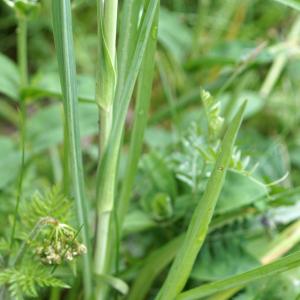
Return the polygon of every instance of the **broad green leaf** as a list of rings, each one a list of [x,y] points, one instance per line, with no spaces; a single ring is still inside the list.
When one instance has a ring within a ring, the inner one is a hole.
[[[158,39],[160,44],[164,46],[167,51],[179,62],[181,63],[192,45],[192,33],[189,29],[180,19],[177,14],[166,9],[160,9],[160,15],[158,31]]]
[[[20,162],[20,154],[13,140],[6,137],[0,137],[0,189],[2,189],[16,178],[19,172]]]
[[[247,272],[234,276],[230,277],[226,279],[203,285],[197,288],[192,289],[184,292],[175,298],[177,300],[197,300],[212,295],[217,292],[231,288],[236,287],[242,286],[254,281],[259,280],[266,277],[284,272],[299,266],[300,252],[298,251],[286,257],[279,259],[276,261],[267,265],[259,267]]]
[[[142,165],[146,172],[150,177],[150,179],[159,192],[164,192],[170,194],[173,198],[177,194],[177,190],[176,183],[173,172],[168,168],[166,161],[162,158],[158,152],[152,152],[144,156],[142,160]]]
[[[207,235],[209,226],[214,212],[215,207],[224,183],[227,169],[229,165],[234,145],[242,120],[246,105],[245,101],[228,128],[221,145],[213,172],[209,179],[204,193],[193,213],[185,238],[178,252],[167,277],[156,299],[156,300],[173,299],[180,293],[188,279],[194,263]]]
[[[62,98],[61,85],[60,87],[59,75],[56,73],[38,73],[33,79],[30,86],[26,88],[24,92],[25,92],[28,97],[32,99],[37,99],[41,98],[48,97]],[[93,78],[88,76],[78,75],[77,78],[77,83],[78,95],[79,101],[84,102],[95,103],[95,82]]]
[[[137,275],[129,294],[128,300],[143,300],[147,294],[151,286],[155,279],[162,271],[172,260],[176,254],[179,247],[183,240],[183,234],[165,244],[160,248],[154,251],[148,256],[143,265],[141,269]]]
[[[221,237],[208,242],[203,248],[196,262],[191,275],[191,278],[199,281],[213,281],[229,277],[249,270],[260,265],[260,263],[252,256],[245,251],[242,246],[243,240],[242,238],[233,238],[225,233],[226,239]]]
[[[19,99],[19,89],[20,83],[19,72],[17,67],[13,61],[12,61],[7,57],[0,53],[0,93],[2,93],[12,99],[16,101],[20,100]]]
[[[253,203],[260,198],[266,196],[268,192],[267,188],[262,184],[255,181],[250,177],[236,172],[229,171],[226,178],[223,190],[222,191],[216,209],[216,213],[226,213],[231,211]]]
[[[272,0],[282,4],[297,10],[300,11],[300,1],[296,0]]]
[[[149,215],[139,210],[134,210],[126,215],[123,228],[124,232],[124,234],[128,234],[138,232],[140,232],[157,226],[156,222],[155,222],[151,219]]]
[[[55,104],[46,107],[40,110],[29,119],[27,125],[27,133],[29,149],[35,154],[47,149],[58,144],[62,143],[63,139],[63,110],[61,104]],[[96,110],[94,106],[89,104],[79,104],[78,111],[80,130],[83,137],[96,134],[97,130],[98,115]],[[44,133],[47,132],[47,135]]]

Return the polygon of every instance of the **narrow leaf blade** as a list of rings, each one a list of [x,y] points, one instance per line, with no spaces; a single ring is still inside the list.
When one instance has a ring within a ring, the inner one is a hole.
[[[195,210],[190,223],[183,243],[177,254],[166,280],[156,299],[156,300],[173,299],[180,293],[189,277],[191,271],[196,258],[205,240],[210,222],[225,179],[226,171],[230,161],[233,148],[242,120],[246,105],[246,101],[240,109],[231,123],[224,137],[219,153],[217,161],[211,176],[208,181],[206,189],[203,196]]]
[[[230,277],[226,279],[203,285],[197,288],[192,289],[181,294],[175,300],[197,300],[202,298],[213,294],[220,291],[235,287],[242,286],[251,282],[257,280],[273,275],[298,267],[300,263],[300,253],[299,251],[276,261],[267,265],[259,267],[247,272],[237,275]]]

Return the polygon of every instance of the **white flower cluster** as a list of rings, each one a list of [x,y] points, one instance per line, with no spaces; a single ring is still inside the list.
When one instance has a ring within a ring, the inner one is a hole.
[[[88,251],[85,245],[77,241],[74,229],[69,226],[65,224],[60,223],[54,227],[54,229],[47,233],[50,237],[43,240],[43,242],[36,248],[35,252],[40,258],[43,263],[53,265],[60,264],[64,261],[73,261],[73,259],[81,255],[83,255]]]

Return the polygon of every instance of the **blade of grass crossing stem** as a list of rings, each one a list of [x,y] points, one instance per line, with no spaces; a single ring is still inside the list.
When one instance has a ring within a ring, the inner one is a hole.
[[[140,11],[143,5],[144,0],[126,0],[123,5],[122,10],[120,31],[119,36],[118,59],[118,82],[119,86],[123,86],[125,81],[126,76],[130,67],[130,63],[134,52],[134,48],[136,44],[138,33],[138,24],[140,15]],[[117,100],[120,97],[121,89],[118,89],[118,93],[116,96]]]
[[[187,281],[198,253],[202,246],[208,231],[209,224],[212,218],[215,207],[224,182],[226,173],[231,157],[232,151],[236,138],[239,129],[241,124],[246,105],[245,101],[232,121],[226,133],[222,142],[214,169],[208,181],[205,191],[194,212],[185,237],[172,265],[168,275],[156,299],[157,300],[173,300],[180,293]]]
[[[111,257],[109,249],[109,245],[111,241],[109,242],[111,218],[111,214],[114,208],[114,193],[119,151],[122,138],[122,134],[128,108],[139,71],[148,41],[154,34],[156,40],[156,32],[151,32],[152,25],[154,20],[155,13],[159,2],[158,0],[152,0],[149,4],[145,13],[145,16],[140,27],[136,46],[127,79],[124,86],[120,86],[117,82],[117,89],[123,89],[119,99],[115,98],[114,102],[118,104],[114,110],[113,121],[113,125],[107,148],[101,161],[100,170],[97,177],[97,209],[98,221],[96,242],[95,263],[95,274],[105,274],[109,272]],[[102,299],[101,297],[102,291],[99,289],[98,299]]]
[[[184,237],[185,236],[181,235],[180,236],[172,240],[160,248],[156,250],[147,257],[143,266],[139,273],[138,273],[128,296],[128,300],[144,300],[151,286],[155,279],[161,272],[172,260],[176,254],[179,246],[181,245]]]
[[[155,64],[156,34],[152,38],[150,38],[146,49],[139,75],[138,81],[135,110],[134,115],[134,121],[127,164],[124,178],[126,178],[122,186],[118,209],[118,218],[121,228],[128,209],[132,188],[136,173],[143,142],[145,129],[147,122],[147,117],[150,104]],[[156,16],[152,26],[152,32],[157,31],[159,14],[157,8]]]
[[[298,251],[292,254],[267,265],[256,268],[252,270],[226,279],[203,285],[197,288],[192,289],[188,291],[184,292],[175,298],[177,300],[197,300],[202,298],[213,294],[219,291],[224,290],[235,287],[244,285],[253,281],[260,279],[283,272],[287,271],[300,265],[300,252]]]
[[[80,137],[78,113],[78,104],[76,82],[75,60],[73,50],[71,11],[70,0],[52,0],[53,28],[60,78],[63,95],[64,112],[67,125],[67,131],[69,142],[69,151],[72,181],[72,189],[75,199],[78,219],[77,222],[84,225],[82,232],[83,243],[88,247],[88,253],[84,257],[84,291],[85,299],[89,299],[91,295],[91,285],[90,254],[91,249],[89,241],[89,234],[87,212],[85,197],[83,172],[81,151],[80,144]]]
[[[279,236],[275,238],[273,242],[269,245],[268,249],[264,255],[260,258],[260,262],[264,265],[276,261],[280,257],[285,254],[292,249],[295,245],[299,243],[300,239],[300,222],[299,220],[294,223],[290,225],[281,232]],[[220,293],[215,294],[207,299],[205,300],[224,300],[231,299],[232,296],[240,291],[245,286],[238,286],[240,287],[235,287],[224,291]]]
[[[282,4],[292,8],[296,10],[300,11],[300,5],[299,1],[293,0],[272,0],[274,1]]]

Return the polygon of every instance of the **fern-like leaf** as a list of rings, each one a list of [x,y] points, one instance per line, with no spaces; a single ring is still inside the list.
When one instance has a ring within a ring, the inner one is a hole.
[[[6,285],[10,294],[12,298],[18,300],[22,300],[26,297],[38,297],[38,289],[46,287],[56,287],[69,288],[63,281],[54,277],[50,274],[48,270],[40,266],[32,266],[26,265],[19,269],[12,268],[6,269],[0,273],[0,286]]]
[[[43,195],[38,192],[36,192],[30,200],[26,202],[22,210],[21,215],[21,221],[23,225],[30,229],[42,218],[47,217],[51,217],[59,220],[64,223],[70,223],[71,214],[72,210],[72,206],[71,201],[64,196],[61,192],[59,188],[55,186]]]

